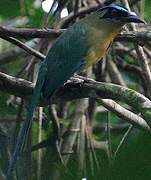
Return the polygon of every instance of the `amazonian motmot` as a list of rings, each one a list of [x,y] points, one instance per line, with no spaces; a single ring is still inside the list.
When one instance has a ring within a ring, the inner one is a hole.
[[[28,131],[31,126],[34,111],[38,103],[41,94],[45,99],[49,99],[56,90],[61,86],[76,72],[83,69],[87,68],[92,65],[98,62],[107,52],[111,44],[116,36],[120,31],[123,26],[127,23],[133,22],[138,23],[145,23],[134,13],[130,12],[126,9],[116,4],[111,4],[102,8],[101,8],[89,15],[88,15],[74,24],[55,41],[52,46],[47,55],[45,60],[41,64],[39,71],[38,77],[29,108],[28,108],[26,121],[24,123],[18,138],[16,147],[12,157],[12,159],[8,169],[7,176],[8,180],[15,165],[18,154],[21,150],[25,142],[26,136],[27,138]]]

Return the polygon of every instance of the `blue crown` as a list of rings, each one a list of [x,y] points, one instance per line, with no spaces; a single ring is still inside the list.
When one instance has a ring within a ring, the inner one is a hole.
[[[118,4],[113,3],[111,4],[98,9],[97,12],[100,12],[106,9],[116,9],[120,11],[127,12],[128,12],[128,9]]]

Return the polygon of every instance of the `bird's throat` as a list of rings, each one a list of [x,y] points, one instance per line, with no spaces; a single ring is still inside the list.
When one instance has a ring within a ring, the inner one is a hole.
[[[119,29],[112,31],[109,30],[105,31],[98,28],[91,28],[89,32],[88,39],[89,49],[86,58],[86,63],[84,68],[86,68],[98,62],[101,58],[105,56],[105,55],[108,51],[109,48],[117,34],[119,33],[120,29]]]

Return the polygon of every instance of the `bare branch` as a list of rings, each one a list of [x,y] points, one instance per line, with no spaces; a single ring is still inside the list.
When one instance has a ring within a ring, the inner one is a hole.
[[[117,147],[117,148],[114,154],[114,160],[116,158],[117,154],[124,143],[127,139],[129,135],[133,128],[133,125],[130,125],[128,129],[121,140],[118,146]]]
[[[119,104],[112,100],[108,99],[98,99],[98,103],[99,102],[105,107],[113,112],[122,119],[126,121],[127,121],[127,122],[140,127],[141,128],[143,128],[145,130],[150,131],[150,128],[143,118],[142,118],[138,115],[135,114],[121,106]]]
[[[11,42],[11,43],[16,45],[22,49],[23,49],[30,54],[33,55],[38,58],[42,60],[46,57],[45,56],[39,52],[32,48],[26,45],[24,45],[26,44],[12,37],[9,37],[4,35],[0,35],[0,39],[1,38],[10,42]]]
[[[151,73],[148,60],[144,52],[143,48],[137,45],[136,46],[136,51],[138,55],[138,59],[141,67],[142,69],[142,74],[148,86],[147,85],[148,90],[148,94],[151,99]]]
[[[14,47],[5,51],[0,54],[0,65],[3,65],[9,63],[18,59],[17,57],[23,57],[23,59],[26,54],[26,52],[17,46]],[[32,47],[30,48],[35,48],[36,45],[38,41],[38,39],[36,39],[28,41],[24,44],[27,46]],[[26,62],[26,57],[25,60]]]
[[[12,28],[4,26],[0,26],[0,35],[3,39],[3,36],[10,36],[16,38],[49,38],[53,39],[58,37],[59,36],[64,32],[67,30],[65,29],[51,29],[47,28],[47,29],[26,28]],[[116,37],[115,41],[133,42],[140,43],[140,44],[144,43],[151,41],[151,32],[150,30],[142,30],[141,32],[137,31],[136,32],[132,31],[128,32],[123,32]],[[143,28],[145,29],[145,27]]]
[[[140,31],[142,32],[135,31],[131,31],[127,33],[125,32],[120,34],[120,36],[119,34],[115,40],[116,41],[132,42],[138,43],[140,44],[144,43],[145,44],[147,42],[151,41],[151,31]]]
[[[47,28],[47,29],[42,28],[44,29],[28,28],[10,28],[9,26],[9,28],[5,26],[0,26],[0,33],[1,35],[10,36],[16,38],[57,38],[61,33],[65,31],[64,29],[58,29],[60,30],[55,29],[51,29]]]

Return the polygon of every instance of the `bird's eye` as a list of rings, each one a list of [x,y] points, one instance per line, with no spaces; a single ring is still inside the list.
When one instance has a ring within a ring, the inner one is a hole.
[[[110,16],[113,17],[117,17],[119,13],[115,10],[114,9],[110,11]]]
[[[102,18],[109,18],[111,19],[119,16],[117,15],[119,14],[115,9],[111,9],[107,11]]]

